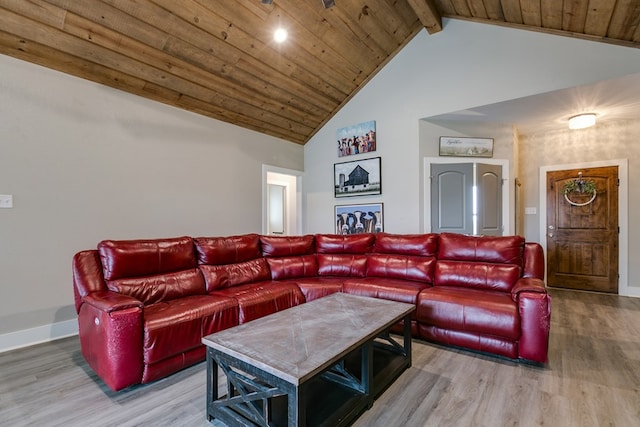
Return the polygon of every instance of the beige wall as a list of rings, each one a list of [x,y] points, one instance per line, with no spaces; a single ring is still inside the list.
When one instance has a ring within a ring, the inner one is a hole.
[[[637,184],[640,183],[640,121],[625,120],[598,124],[594,127],[581,130],[564,130],[534,135],[519,135],[520,166],[520,178],[522,182],[522,206],[537,207],[538,215],[525,215],[524,232],[530,239],[539,240],[539,214],[539,169],[544,166],[562,165],[621,159],[629,159],[629,217],[634,218],[640,215],[640,189]],[[630,241],[636,240],[632,236],[640,236],[640,226],[632,223],[630,227]],[[633,254],[638,254],[639,247]]]
[[[3,334],[49,325],[74,319],[71,266],[72,255],[77,251],[94,247],[102,239],[149,238],[188,235],[224,235],[261,231],[262,164],[297,170],[303,169],[303,147],[294,144],[147,100],[5,56],[0,56],[0,194],[13,194],[14,209],[0,209],[0,348]]]
[[[634,261],[640,256],[640,225],[634,220],[640,216],[640,120],[622,120],[599,123],[594,127],[578,131],[565,130],[540,134],[524,135],[519,136],[520,168],[522,207],[536,207],[537,215],[524,215],[523,228],[526,239],[541,241],[540,216],[546,214],[540,210],[540,168],[558,165],[578,165],[583,163],[628,160],[627,194],[620,194],[621,198],[626,197],[628,204],[628,211],[620,210],[619,217],[628,219],[628,230],[620,229],[628,243],[628,252],[624,258],[628,258],[628,280],[629,294],[640,296],[640,265]]]

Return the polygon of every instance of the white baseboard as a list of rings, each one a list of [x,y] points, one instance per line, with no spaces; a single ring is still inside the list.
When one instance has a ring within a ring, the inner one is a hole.
[[[640,288],[638,287],[631,287],[627,286],[625,289],[621,289],[620,291],[620,295],[640,298]]]
[[[0,353],[37,344],[45,342],[49,342],[55,340],[78,334],[78,323],[77,319],[73,319],[65,321],[14,332],[0,335]]]

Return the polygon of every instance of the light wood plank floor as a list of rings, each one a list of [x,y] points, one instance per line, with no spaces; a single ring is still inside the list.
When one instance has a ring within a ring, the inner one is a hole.
[[[355,426],[603,426],[640,426],[640,299],[551,289],[553,300],[549,363],[547,367],[537,367],[414,341],[413,364],[376,402],[374,406],[356,421]],[[222,426],[219,422],[207,423],[205,416],[205,367],[202,363],[152,384],[134,387],[118,393],[110,392],[89,369],[80,354],[78,338],[73,337],[0,354],[0,426]]]

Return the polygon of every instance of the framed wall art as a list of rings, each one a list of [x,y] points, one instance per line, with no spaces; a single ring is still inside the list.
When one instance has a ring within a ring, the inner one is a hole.
[[[376,195],[381,194],[381,157],[359,160],[334,164],[334,194],[336,198],[341,197],[371,195]]]
[[[439,156],[474,157],[493,157],[493,138],[452,137],[441,136],[439,143]]]
[[[376,151],[376,132],[375,121],[367,121],[359,124],[338,129],[337,134],[337,143],[338,157],[346,156],[365,153]]]
[[[349,234],[372,233],[384,232],[383,211],[383,203],[371,203],[369,204],[336,205],[334,218],[335,224],[335,233],[344,235]]]

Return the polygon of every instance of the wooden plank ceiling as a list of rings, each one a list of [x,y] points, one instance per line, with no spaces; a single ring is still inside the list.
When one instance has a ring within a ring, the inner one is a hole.
[[[640,46],[640,0],[335,0],[335,7],[324,9],[322,0],[274,0],[270,5],[254,0],[0,0],[0,53],[35,63],[148,98],[303,145],[328,120],[419,31],[425,28],[431,35],[443,30],[442,17],[462,19],[589,39],[635,47]],[[289,39],[279,46],[271,35],[278,25],[288,29]]]

